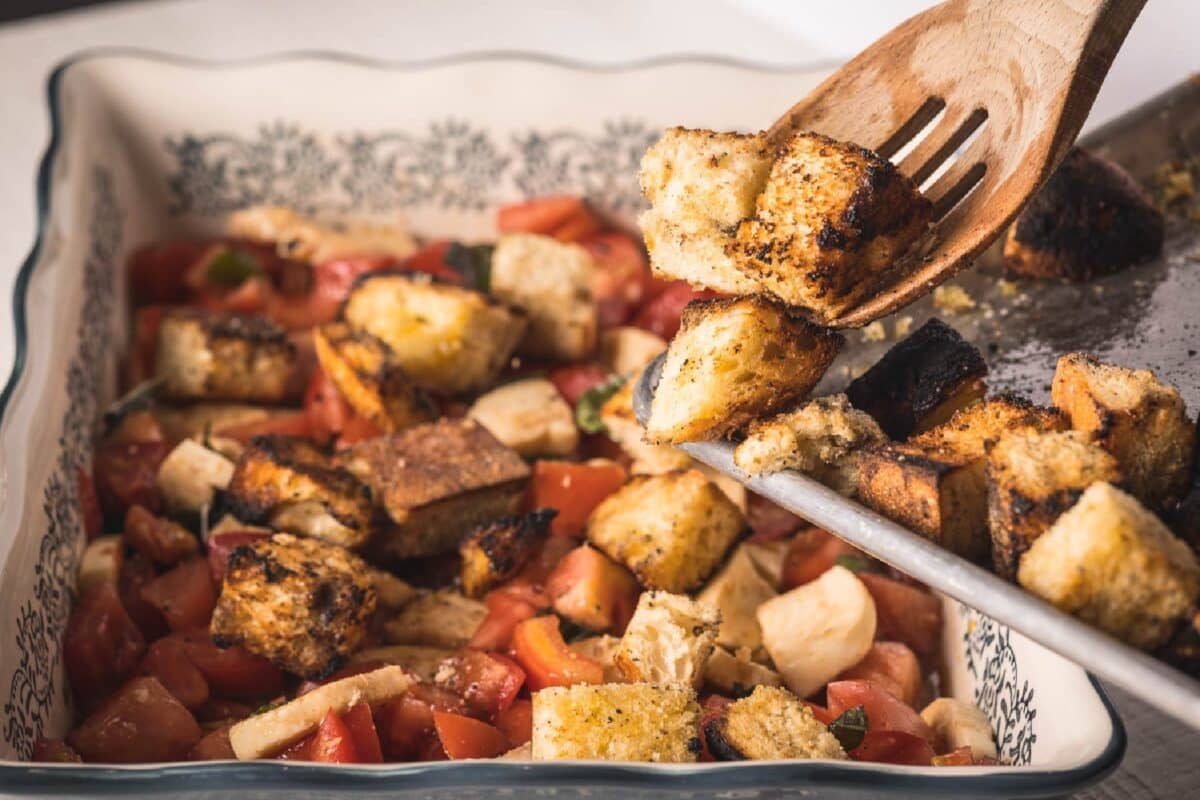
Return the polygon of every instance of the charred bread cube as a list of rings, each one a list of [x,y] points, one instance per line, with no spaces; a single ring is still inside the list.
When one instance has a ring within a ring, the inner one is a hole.
[[[1076,148],[1069,152],[1049,179],[1026,205],[1010,229],[1004,245],[1004,263],[1008,273],[1036,278],[1087,281],[1094,277],[1113,273],[1156,256],[1162,249],[1165,233],[1164,219],[1148,194],[1131,176],[1115,163]]]
[[[895,345],[873,366],[849,384],[845,393],[853,406],[871,415],[890,439],[900,441],[946,421],[958,410],[983,398],[986,388],[984,381],[988,369],[980,352],[960,336],[957,331],[937,318],[932,318],[913,333]]]
[[[331,323],[313,329],[313,340],[316,354],[322,369],[351,407],[385,432],[392,432],[431,420],[436,415],[432,402],[405,372],[387,346],[369,333],[353,330],[344,323]]]
[[[600,418],[610,439],[618,444],[624,453],[631,459],[630,472],[634,474],[655,474],[689,468],[693,462],[687,454],[672,446],[653,444],[645,440],[645,433],[635,414],[632,403],[634,390],[638,381],[638,375],[633,375],[600,407]]]
[[[1097,443],[1114,455],[1133,494],[1152,508],[1162,509],[1181,499],[1191,485],[1193,457],[1196,446],[1196,430],[1178,390],[1161,383],[1150,370],[1136,370],[1105,364],[1084,353],[1071,353],[1059,358],[1051,390],[1052,403],[1070,418],[1071,427],[1094,436]]]
[[[1102,482],[1091,485],[1071,508],[1022,555],[1018,575],[1020,585],[1061,609],[1097,626],[1135,646],[1149,650],[1165,644],[1200,593],[1200,566],[1193,551],[1137,500],[1107,483]]]
[[[794,410],[751,423],[745,438],[734,451],[734,463],[748,475],[768,474],[787,469],[796,469],[848,496],[853,496],[857,489],[860,453],[865,447],[887,443],[887,438],[871,416],[850,406],[845,395],[839,394],[811,400]]]
[[[999,396],[957,411],[949,421],[900,443],[864,450],[859,467],[859,499],[865,504],[970,561],[986,561],[991,547],[987,529],[987,491],[985,459],[986,449],[1007,432],[1061,430],[1066,421],[1054,410],[1037,407],[1017,397]]]
[[[482,525],[468,534],[459,546],[459,553],[462,559],[461,582],[465,595],[472,597],[480,597],[493,587],[516,574],[546,539],[551,521],[558,513],[553,509],[539,509],[526,514],[507,516]]]
[[[992,543],[992,563],[995,571],[1006,578],[1015,579],[1020,557],[1038,537],[1044,533],[1064,511],[1073,506],[1085,489],[1099,480],[1118,485],[1122,478],[1117,462],[1112,455],[1090,441],[1086,434],[1077,431],[1017,432],[1003,436],[988,452],[986,466],[988,489],[988,525]]]
[[[536,760],[572,759],[647,762],[695,762],[702,746],[697,736],[700,714],[694,690],[682,685],[664,687],[647,684],[614,684],[547,687],[533,694],[532,757]]]
[[[466,597],[453,589],[442,589],[422,596],[407,605],[384,626],[384,636],[389,643],[417,645],[453,649],[467,644],[487,614],[487,608],[482,602]]]
[[[576,425],[574,413],[553,383],[543,378],[531,378],[504,384],[479,397],[469,409],[468,416],[476,420],[503,444],[510,447],[522,456],[564,456],[573,452],[579,442],[579,431]]]
[[[653,401],[645,437],[657,445],[718,438],[731,434],[755,418],[770,415],[802,400],[820,379],[844,342],[840,335],[811,325],[785,306],[761,296],[695,301],[684,308],[680,330],[669,346]]]
[[[590,254],[578,244],[560,242],[551,237],[532,234],[518,233],[500,236],[492,256],[489,291],[494,296],[526,312],[529,322],[518,348],[519,353],[530,357],[571,361],[579,360],[589,355],[596,347],[598,330],[597,309],[591,292],[596,266]]]
[[[337,258],[367,256],[389,256],[403,260],[417,251],[417,243],[410,233],[399,225],[386,225],[355,220],[336,221],[320,221],[304,216],[289,208],[276,206],[254,206],[231,213],[226,227],[233,237],[264,244],[273,244],[280,257],[317,264]]]
[[[659,591],[645,591],[640,597],[634,613],[623,635],[614,657],[614,664],[625,680],[631,683],[649,683],[667,685],[682,684],[697,688],[702,685],[706,663],[714,648],[721,617],[720,611],[707,603],[676,594]]]
[[[226,576],[209,626],[212,637],[224,646],[237,644],[304,678],[319,680],[337,670],[362,643],[378,600],[375,588],[367,573],[367,564],[346,549],[313,539],[278,533],[267,539],[238,547],[230,554]]]
[[[642,372],[643,368],[667,348],[667,342],[652,332],[633,326],[620,326],[602,332],[600,339],[600,361],[613,375],[629,376],[631,380]]]
[[[530,469],[516,452],[500,443],[477,422],[470,419],[445,419],[355,444],[342,457],[347,468],[366,483],[390,520],[371,541],[371,554],[385,561],[454,552],[465,534],[482,523],[517,512]]]
[[[629,568],[646,588],[685,593],[695,588],[709,576],[745,528],[743,515],[720,489],[696,470],[683,470],[655,475],[635,476],[596,507],[587,521],[587,538],[596,547],[613,559]]]
[[[227,491],[227,498],[231,510],[237,518],[253,524],[267,524],[274,528],[321,539],[330,543],[353,548],[361,547],[373,534],[374,514],[369,490],[346,470],[335,466],[326,454],[305,438],[285,436],[266,436],[253,439],[237,463]]]
[[[445,394],[457,394],[480,390],[492,385],[525,333],[527,321],[524,315],[485,295],[460,287],[436,283],[417,277],[385,273],[370,273],[358,282],[349,295],[343,308],[343,317],[352,329],[369,333],[385,343],[391,350],[395,359],[419,387]]]
[[[706,686],[724,695],[741,696],[757,686],[783,686],[782,676],[769,667],[751,660],[746,649],[742,648],[732,653],[721,646],[716,646],[705,665],[704,682]]]
[[[753,651],[762,645],[761,631],[755,615],[758,606],[776,596],[776,590],[760,573],[745,545],[739,545],[722,568],[697,595],[697,600],[715,608],[720,612],[721,624],[716,640],[717,644],[733,649],[746,648]]]
[[[709,720],[704,733],[710,752],[720,760],[846,759],[847,755],[838,740],[815,716],[811,708],[786,689],[768,686],[757,686],[750,695],[731,704],[722,715]]]
[[[284,330],[263,316],[227,314],[180,308],[164,312],[157,337],[156,376],[162,380],[162,395],[169,400],[225,400],[270,403],[282,403],[297,396],[299,387],[296,380],[296,352]]]
[[[738,270],[729,251],[737,225],[753,214],[756,198],[763,189],[775,155],[762,133],[748,135],[671,127],[643,156],[639,175],[642,191],[652,207],[638,218],[655,275],[687,281],[691,284],[731,294],[746,294],[758,291],[756,282]]]
[[[797,132],[785,143],[772,166],[764,188],[757,198],[754,216],[739,223],[733,249],[736,267],[763,290],[793,306],[805,309],[818,321],[828,323],[876,290],[903,266],[902,258],[926,232],[932,219],[932,204],[920,194],[918,187],[889,161],[869,150],[813,133]]]

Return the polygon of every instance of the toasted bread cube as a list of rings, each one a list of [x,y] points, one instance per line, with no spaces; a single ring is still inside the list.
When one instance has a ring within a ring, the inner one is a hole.
[[[1070,418],[1071,427],[1094,436],[1099,444],[1114,455],[1134,495],[1153,508],[1165,508],[1183,497],[1190,485],[1196,434],[1194,423],[1188,418],[1184,401],[1177,390],[1158,381],[1150,370],[1133,370],[1101,363],[1087,354],[1073,352],[1059,359],[1051,390],[1052,403]]]
[[[1065,430],[1069,427],[1067,420],[1058,410],[1036,405],[1015,395],[1001,394],[980,403],[970,405],[954,413],[948,421],[909,438],[906,442],[918,447],[982,459],[990,447],[1004,435],[1011,432],[1028,431],[1032,432]]]
[[[516,452],[501,444],[476,421],[468,419],[443,419],[383,437],[365,441],[350,448],[343,457],[347,468],[369,485],[377,503],[381,504],[390,521],[373,539],[370,552],[381,559],[390,560],[447,553],[456,549],[464,535],[482,523],[517,512],[530,469]]]
[[[980,352],[960,336],[957,331],[937,318],[932,318],[913,333],[895,345],[876,363],[847,387],[846,395],[853,406],[871,415],[890,439],[901,440],[947,421],[956,411],[983,398],[986,388],[984,381],[988,369]]]
[[[762,634],[755,615],[758,606],[776,596],[776,590],[760,573],[745,545],[740,545],[722,568],[697,595],[697,600],[712,606],[720,612],[722,621],[716,640],[718,644],[731,649],[740,648],[755,650],[762,645]]]
[[[1060,432],[1018,432],[1003,436],[988,453],[986,465],[988,485],[988,525],[992,543],[992,560],[994,571],[1007,578],[1015,579],[1020,558],[1034,540],[1044,533],[1062,513],[1075,504],[1085,489],[1099,481],[1118,484],[1122,478],[1116,459],[1100,447],[1090,442],[1086,434],[1076,431]]]
[[[435,415],[434,405],[422,390],[415,385],[383,342],[366,332],[354,331],[344,323],[332,323],[312,329],[315,351],[322,369],[351,407],[386,432],[392,432],[431,420]]]
[[[297,396],[300,387],[296,380],[296,352],[283,330],[263,316],[212,313],[197,309],[178,308],[165,313],[158,331],[156,358],[156,376],[161,379],[163,396],[172,400],[226,400],[271,403],[282,403]]]
[[[645,433],[634,412],[632,401],[638,378],[635,374],[629,378],[600,408],[600,418],[606,429],[608,436],[631,458],[630,473],[635,474],[655,474],[689,468],[693,462],[687,454],[673,446],[653,444],[645,440]]]
[[[1164,644],[1200,594],[1200,566],[1192,550],[1136,499],[1102,481],[1089,487],[1072,508],[1063,514],[1048,531],[1036,540],[1021,558],[1018,576],[1021,585],[1064,611],[1071,613],[1138,647],[1151,650]]]
[[[745,439],[734,451],[734,463],[744,472],[750,475],[768,474],[787,469],[796,469],[848,496],[853,496],[857,490],[860,453],[864,447],[886,443],[887,438],[871,416],[850,406],[845,395],[838,394],[809,401],[792,411],[782,413],[768,419],[752,421]]]
[[[551,521],[558,513],[553,509],[540,509],[526,514],[507,516],[479,526],[465,537],[458,548],[462,559],[461,582],[465,595],[472,597],[480,597],[493,587],[516,574],[546,539]]]
[[[443,589],[425,595],[408,604],[402,611],[384,625],[384,636],[389,643],[416,645],[453,649],[466,645],[487,615],[487,608],[482,602],[468,598],[452,589]]]
[[[591,292],[596,267],[591,255],[578,244],[560,242],[551,237],[524,233],[501,235],[492,256],[489,289],[492,295],[527,312],[529,323],[517,351],[530,357],[572,361],[587,357],[596,347],[598,331],[597,309]]]
[[[238,403],[200,402],[177,406],[155,405],[150,409],[166,440],[176,441],[203,436],[207,430],[211,436],[225,429],[268,420],[275,411],[262,406]]]
[[[348,297],[343,309],[344,319],[352,328],[375,336],[390,348],[396,360],[418,386],[440,393],[457,394],[480,390],[492,385],[525,333],[527,321],[524,315],[480,293],[458,287],[398,274],[372,273],[360,280]]]
[[[274,244],[279,255],[285,258],[317,264],[337,258],[369,256],[387,256],[403,260],[417,251],[417,243],[410,233],[398,224],[386,225],[354,220],[336,221],[319,221],[302,215],[288,208],[276,206],[255,206],[232,213],[226,226],[233,237],[266,244]]]
[[[356,548],[364,544],[373,533],[374,513],[368,489],[346,470],[332,465],[330,458],[308,440],[286,436],[255,437],[237,462],[227,493],[230,508],[237,518],[253,524],[268,524],[274,528],[316,538],[347,547]]]
[[[723,559],[726,552],[746,527],[742,514],[720,489],[695,469],[648,476],[636,476],[594,509],[587,523],[587,539],[611,558],[627,566],[647,588],[686,593],[702,583]]]
[[[543,378],[531,378],[504,384],[479,397],[468,411],[468,416],[476,420],[503,444],[510,447],[522,456],[564,456],[573,452],[579,442],[579,431],[576,425],[574,413],[553,383]]]
[[[425,683],[433,683],[439,667],[444,660],[454,655],[455,651],[451,649],[419,645],[386,645],[359,650],[350,659],[351,664],[363,663],[367,664],[376,663],[393,664],[404,668],[406,672],[413,674]]]
[[[791,305],[806,309],[819,321],[828,323],[878,289],[904,266],[902,258],[926,232],[932,219],[932,204],[921,195],[916,185],[887,160],[869,150],[813,133],[798,132],[789,139],[771,168],[766,185],[756,201],[755,215],[740,223],[732,250],[737,268],[761,288]]]
[[[703,683],[705,665],[714,648],[718,629],[721,622],[721,613],[715,606],[680,595],[657,591],[647,591],[642,594],[614,657],[614,665],[629,683],[682,684],[698,689]]]
[[[374,567],[369,567],[366,574],[375,588],[378,600],[377,606],[381,611],[394,612],[400,609],[417,598],[420,594],[419,590],[397,576],[385,570]]]
[[[704,684],[722,694],[741,696],[757,686],[783,686],[782,677],[773,669],[750,659],[748,651],[743,648],[733,653],[718,645],[713,651],[705,665]]]
[[[533,714],[532,757],[536,760],[555,760],[572,759],[643,762],[695,762],[702,748],[697,735],[700,711],[694,692],[690,687],[680,685],[663,687],[646,684],[620,684],[586,685],[581,684],[568,687],[552,687],[533,693]]]
[[[814,715],[812,709],[786,689],[760,685],[748,696],[731,704],[723,715],[710,720],[704,732],[710,750],[719,760],[846,759],[847,755],[838,740]]]
[[[604,331],[601,335],[600,341],[601,363],[615,375],[630,376],[631,381],[656,357],[667,349],[667,342],[652,332],[633,326],[620,326]]]
[[[367,635],[367,625],[376,608],[377,594],[363,561],[342,547],[281,533],[264,540],[236,548],[230,556],[226,575],[210,625],[212,637],[225,645],[237,644],[287,670],[309,679],[322,679],[338,669]]]
[[[1161,251],[1165,235],[1164,218],[1146,191],[1117,164],[1074,147],[1049,179],[1026,205],[1010,229],[1004,245],[1005,267],[1009,273],[1038,278],[1086,281],[1096,276],[1111,274],[1155,256]]]
[[[773,414],[803,399],[823,375],[844,341],[840,335],[811,325],[774,301],[758,296],[691,302],[683,312],[680,330],[669,347],[651,408],[645,436],[654,443],[665,444],[719,438],[735,432],[753,419]]]
[[[755,281],[738,270],[727,250],[733,242],[732,233],[740,222],[754,214],[755,200],[765,185],[775,155],[763,134],[723,133],[672,127],[644,154],[639,175],[643,193],[652,206],[639,219],[654,273],[662,277],[686,280],[691,284],[731,294],[748,294],[758,291]]]

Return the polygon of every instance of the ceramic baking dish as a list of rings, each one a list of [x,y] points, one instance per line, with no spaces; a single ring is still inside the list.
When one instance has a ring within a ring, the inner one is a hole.
[[[749,797],[820,793],[822,797],[1060,796],[1099,779],[1115,767],[1124,752],[1124,729],[1100,688],[1081,668],[955,601],[947,600],[943,648],[948,691],[982,706],[998,734],[999,753],[1014,766],[998,768],[918,768],[839,762],[770,762],[694,765],[474,762],[339,767],[273,762],[114,767],[22,764],[38,734],[61,735],[71,718],[58,649],[83,536],[76,505],[77,472],[87,461],[96,412],[113,396],[117,358],[128,335],[122,265],[130,248],[153,238],[216,231],[225,212],[252,203],[277,203],[309,210],[402,215],[424,236],[489,237],[493,206],[517,197],[559,192],[578,193],[629,224],[641,202],[635,176],[640,155],[664,126],[677,123],[725,129],[761,127],[820,78],[824,70],[769,70],[717,61],[679,60],[597,69],[527,56],[487,55],[412,65],[381,65],[331,56],[303,55],[218,66],[132,52],[84,54],[60,67],[49,81],[53,136],[38,178],[40,238],[19,276],[14,304],[18,361],[0,400],[0,606],[7,611],[0,619],[0,786],[8,791],[220,796],[235,788],[293,798],[354,792],[378,796],[466,798],[538,790],[560,797],[695,797],[727,792]]]

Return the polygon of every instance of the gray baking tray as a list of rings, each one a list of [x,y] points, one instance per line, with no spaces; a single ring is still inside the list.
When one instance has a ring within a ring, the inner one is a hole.
[[[910,324],[913,329],[937,314],[985,352],[989,364],[988,391],[1016,391],[1038,402],[1047,402],[1057,356],[1078,349],[1125,366],[1153,369],[1159,377],[1180,389],[1193,415],[1200,406],[1200,217],[1183,209],[1168,212],[1166,243],[1161,257],[1116,275],[1077,285],[1035,281],[1002,282],[998,245],[984,255],[972,270],[954,281],[972,300],[975,307],[957,312],[936,309],[928,296],[882,321],[883,341],[879,329],[847,332],[848,344],[815,393],[837,392],[880,357]],[[795,471],[746,480],[732,464],[732,443],[721,441],[682,445],[692,457],[743,481],[747,487],[903,571],[1020,632],[1196,728],[1200,728],[1200,681],[1058,610],[1019,588]],[[1150,188],[1158,168],[1168,161],[1200,157],[1200,80],[1189,80],[1081,139],[1081,145],[1122,165]],[[643,422],[662,357],[646,371],[635,395],[635,410]]]

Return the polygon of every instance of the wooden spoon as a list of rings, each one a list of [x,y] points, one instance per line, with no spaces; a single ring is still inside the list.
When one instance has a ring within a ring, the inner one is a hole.
[[[888,314],[922,296],[965,267],[1002,233],[1029,197],[1048,178],[1074,142],[1116,54],[1146,0],[950,0],[905,21],[841,68],[779,119],[768,133],[778,143],[797,130],[812,131],[865,146],[898,163],[900,170],[915,180],[935,205],[932,239],[903,277],[835,320],[834,327],[859,327]],[[916,138],[932,122],[928,135]]]

